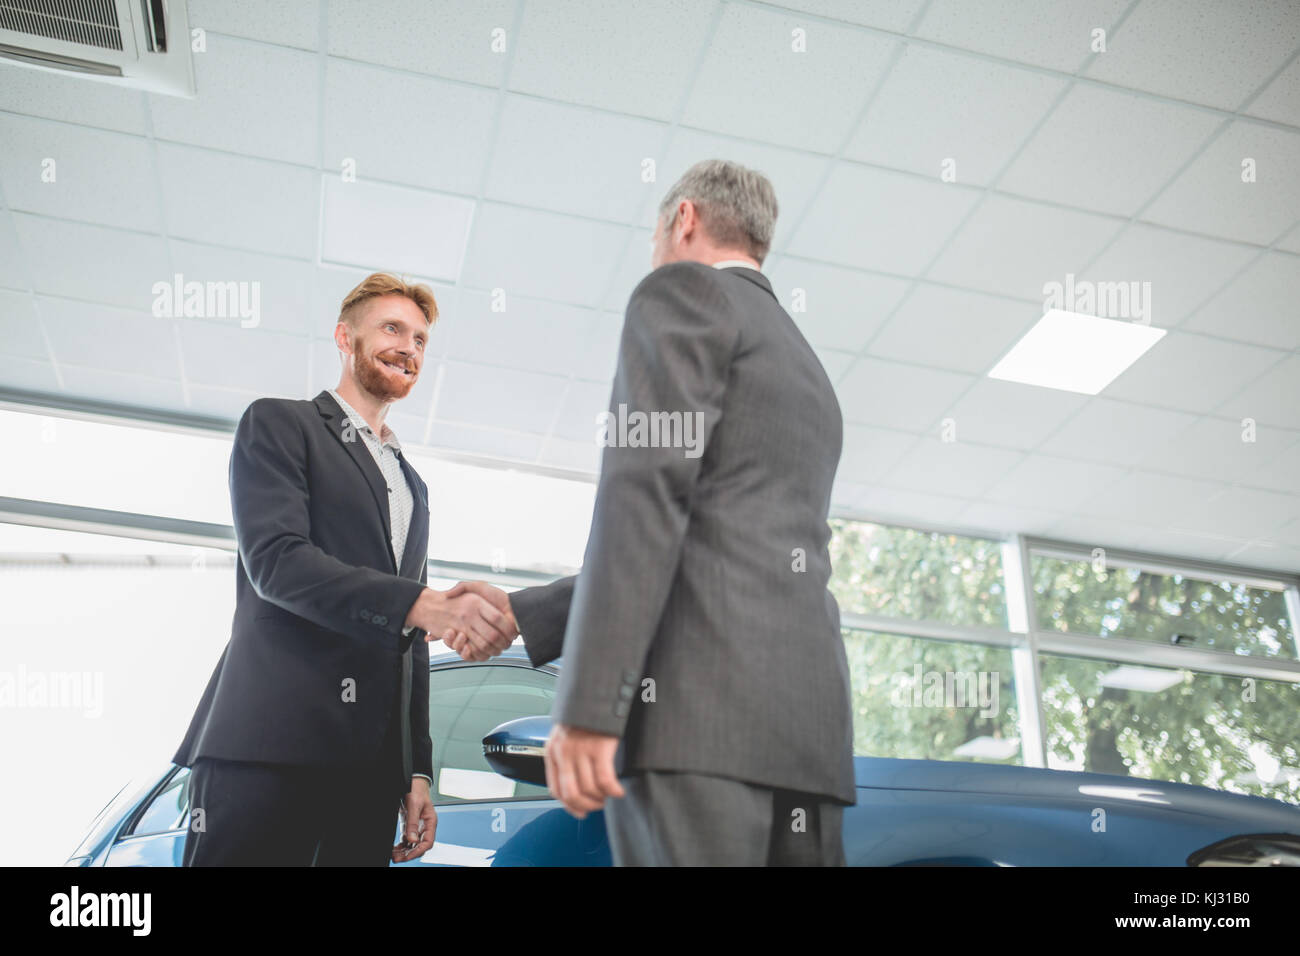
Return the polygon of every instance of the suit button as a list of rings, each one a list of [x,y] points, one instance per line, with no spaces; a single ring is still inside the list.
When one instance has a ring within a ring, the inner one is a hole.
[[[360,613],[361,620],[368,621],[371,619],[370,611],[367,609],[362,609]]]
[[[623,672],[622,678],[624,682],[633,684],[637,683],[638,677],[639,676],[635,670],[628,669]]]
[[[386,616],[377,616],[373,619],[373,623],[380,626],[386,625],[387,621]]]
[[[614,707],[614,712],[616,716],[621,717],[627,716],[630,710],[630,705],[627,700],[619,700]]]
[[[625,684],[619,687],[619,697],[623,700],[630,700],[634,693],[634,688],[629,685]]]

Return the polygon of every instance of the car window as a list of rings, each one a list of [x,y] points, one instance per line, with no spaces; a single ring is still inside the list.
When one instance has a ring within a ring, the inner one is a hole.
[[[430,724],[434,764],[434,799],[438,804],[545,798],[550,795],[546,788],[509,779],[492,770],[482,752],[482,738],[502,723],[521,717],[549,714],[555,694],[555,676],[547,672],[512,665],[493,664],[487,665],[464,665],[430,672]]]
[[[184,828],[185,818],[188,811],[188,797],[190,772],[189,768],[180,768],[167,783],[162,790],[153,797],[133,827],[130,835],[136,836],[161,833]]]

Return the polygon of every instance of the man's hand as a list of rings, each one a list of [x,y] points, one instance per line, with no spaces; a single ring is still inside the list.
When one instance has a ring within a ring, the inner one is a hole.
[[[431,798],[428,781],[422,777],[412,777],[411,791],[404,798],[402,808],[404,842],[394,845],[392,852],[392,861],[396,863],[406,862],[420,857],[433,846],[437,824],[437,813]]]
[[[426,632],[426,642],[433,635],[459,634],[463,637],[465,646],[472,649],[476,659],[485,660],[498,654],[511,644],[518,633],[512,616],[502,613],[489,601],[461,584],[444,593],[426,587],[409,610],[405,625],[422,627]],[[462,651],[462,657],[470,658]]]
[[[553,796],[561,802],[569,813],[580,820],[588,813],[602,809],[606,797],[624,797],[624,791],[615,774],[614,758],[619,742],[619,737],[555,723],[545,746],[544,759],[547,785]]]
[[[483,581],[459,582],[444,594],[451,599],[466,593],[476,595],[489,603],[506,618],[511,635],[511,641],[519,633],[507,592]],[[448,628],[439,636],[449,648],[458,653],[467,661],[484,661],[504,650],[504,645],[491,654],[472,642],[467,634],[454,628]],[[426,637],[426,641],[436,639],[431,634]]]

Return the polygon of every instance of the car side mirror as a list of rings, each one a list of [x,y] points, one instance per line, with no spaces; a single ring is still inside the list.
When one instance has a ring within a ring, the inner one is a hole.
[[[484,737],[482,742],[484,757],[494,771],[508,778],[540,786],[546,786],[544,759],[544,748],[551,729],[552,722],[549,715],[541,715],[518,718],[501,724]]]

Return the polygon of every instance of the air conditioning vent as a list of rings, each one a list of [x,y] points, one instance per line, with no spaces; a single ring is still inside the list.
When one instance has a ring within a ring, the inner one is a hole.
[[[195,92],[188,40],[189,28],[184,0],[0,0],[0,60],[40,69],[75,74],[92,80],[156,92],[191,97]]]

